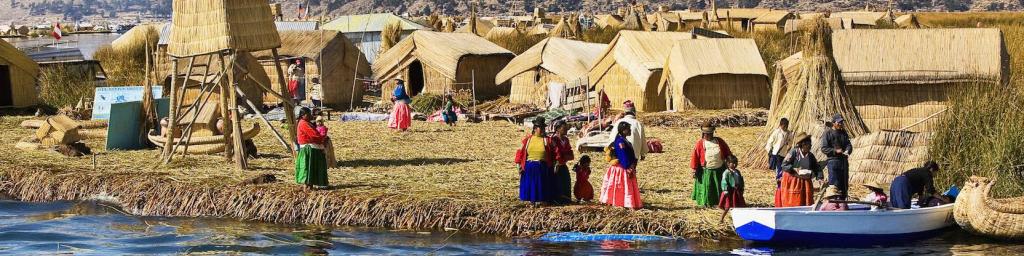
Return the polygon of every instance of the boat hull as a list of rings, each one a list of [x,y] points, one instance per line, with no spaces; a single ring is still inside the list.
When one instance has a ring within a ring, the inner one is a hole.
[[[800,245],[867,245],[905,242],[930,237],[953,225],[952,212],[952,204],[929,208],[875,212],[867,211],[867,206],[853,204],[850,211],[813,211],[808,207],[772,208],[738,208],[732,210],[733,224],[738,235],[748,241],[775,243],[790,243]]]

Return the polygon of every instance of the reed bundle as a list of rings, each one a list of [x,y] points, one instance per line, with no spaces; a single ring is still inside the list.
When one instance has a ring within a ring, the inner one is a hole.
[[[95,75],[89,68],[82,67],[84,66],[59,64],[40,69],[39,84],[39,99],[42,104],[55,108],[72,107],[84,97],[91,97],[94,91],[95,86],[93,82]],[[138,72],[141,77],[143,72]]]
[[[547,38],[547,35],[537,34],[530,34],[518,28],[492,28],[484,37],[485,39],[502,47],[518,55],[524,52],[533,46]]]
[[[396,45],[400,39],[402,30],[402,26],[401,22],[397,20],[393,20],[385,25],[382,30],[381,35],[381,40],[380,53],[386,52],[389,49]]]
[[[95,51],[95,59],[100,61],[107,76],[107,85],[119,86],[140,85],[144,83],[145,77],[145,65],[147,50],[151,52],[155,51],[159,38],[159,32],[163,25],[145,24],[131,29],[108,46],[102,46]]]

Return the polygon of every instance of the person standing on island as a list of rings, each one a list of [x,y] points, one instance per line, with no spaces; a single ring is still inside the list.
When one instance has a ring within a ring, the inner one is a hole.
[[[853,150],[849,135],[845,129],[845,120],[840,114],[836,114],[832,120],[832,127],[823,134],[821,150],[827,157],[826,164],[828,171],[828,185],[833,186],[838,190],[842,200],[845,200],[848,195],[849,183],[849,164],[848,159]]]
[[[554,197],[551,184],[553,173],[553,169],[551,164],[553,157],[553,150],[547,142],[545,131],[546,124],[544,118],[538,116],[533,122],[532,133],[522,139],[522,146],[516,153],[515,160],[518,166],[520,175],[519,196],[521,201],[527,201],[535,204],[548,202]]]
[[[691,162],[690,166],[694,173],[694,187],[691,197],[698,206],[709,207],[713,207],[718,205],[718,200],[721,192],[720,187],[721,178],[726,168],[725,161],[727,158],[733,155],[727,143],[722,139],[714,136],[715,130],[715,126],[708,122],[701,124],[702,137],[697,142],[691,158]]]
[[[773,130],[768,140],[765,145],[765,150],[767,151],[769,159],[769,169],[776,171],[777,188],[781,185],[782,171],[781,166],[784,159],[784,154],[788,153],[792,137],[792,132],[789,131],[789,120],[783,117],[780,121],[779,126]]]
[[[624,104],[624,116],[614,123],[611,134],[614,136],[620,134],[619,128],[621,123],[628,123],[631,130],[630,135],[626,137],[626,138],[634,148],[635,158],[643,161],[648,150],[647,146],[645,133],[642,124],[637,118],[636,110],[632,101],[626,101]],[[613,138],[609,143],[614,142],[615,138]]]
[[[445,103],[441,112],[442,118],[445,123],[451,127],[455,126],[458,118],[455,109],[455,101],[452,94],[447,94],[445,97]]]
[[[324,152],[324,142],[327,136],[327,128],[322,125],[318,127],[314,125],[314,118],[309,108],[302,107],[300,110],[299,119],[297,126],[297,139],[299,146],[298,153],[295,162],[295,169],[296,183],[306,185],[307,188],[315,188],[326,187],[329,185],[327,172],[328,166],[326,156]]]
[[[779,181],[781,185],[776,189],[774,201],[775,207],[785,207],[808,206],[814,204],[814,184],[813,180],[823,180],[822,170],[815,156],[811,151],[812,147],[812,140],[810,136],[802,132],[796,136],[796,147],[791,150],[788,155],[781,164],[782,175]]]
[[[304,97],[305,81],[305,73],[303,65],[301,59],[296,59],[293,64],[289,65],[288,70],[289,79],[288,88],[293,100],[296,105],[300,105]]]
[[[411,111],[409,105],[411,102],[411,98],[406,91],[403,79],[394,79],[397,81],[397,85],[392,94],[392,100],[394,104],[388,123],[388,127],[402,132],[406,131],[411,125]]]
[[[572,145],[567,135],[569,125],[563,120],[556,120],[554,124],[555,133],[549,139],[551,146],[554,150],[554,162],[555,166],[554,173],[554,195],[553,202],[562,204],[572,202],[572,188],[571,175],[567,163],[575,158]]]
[[[618,124],[614,142],[605,149],[610,165],[605,175],[602,186],[600,201],[603,203],[618,207],[623,207],[633,209],[638,209],[642,208],[642,203],[638,186],[636,174],[637,159],[634,151],[634,147],[627,138],[631,135],[632,131],[629,123],[622,122]]]

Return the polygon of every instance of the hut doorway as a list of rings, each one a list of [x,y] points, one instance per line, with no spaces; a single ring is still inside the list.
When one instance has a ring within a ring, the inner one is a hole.
[[[424,79],[423,66],[421,62],[417,60],[413,62],[409,65],[408,72],[407,82],[408,86],[408,90],[411,96],[416,96],[423,92],[425,80]]]
[[[0,106],[13,106],[13,82],[11,78],[9,66],[4,65],[0,65]]]

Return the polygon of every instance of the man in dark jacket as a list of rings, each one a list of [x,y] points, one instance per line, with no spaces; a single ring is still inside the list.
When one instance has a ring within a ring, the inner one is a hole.
[[[911,169],[896,177],[891,184],[890,191],[891,204],[894,208],[907,209],[911,209],[911,200],[914,195],[918,195],[918,205],[922,207],[928,204],[927,199],[937,193],[933,181],[933,174],[939,170],[939,165],[933,161],[928,161],[923,167]]]
[[[844,200],[848,194],[849,182],[849,167],[848,158],[852,151],[852,145],[850,141],[850,137],[844,128],[845,120],[839,113],[833,117],[831,129],[828,130],[823,134],[821,151],[827,156],[826,164],[828,171],[828,184],[832,186],[836,186],[840,193]]]

